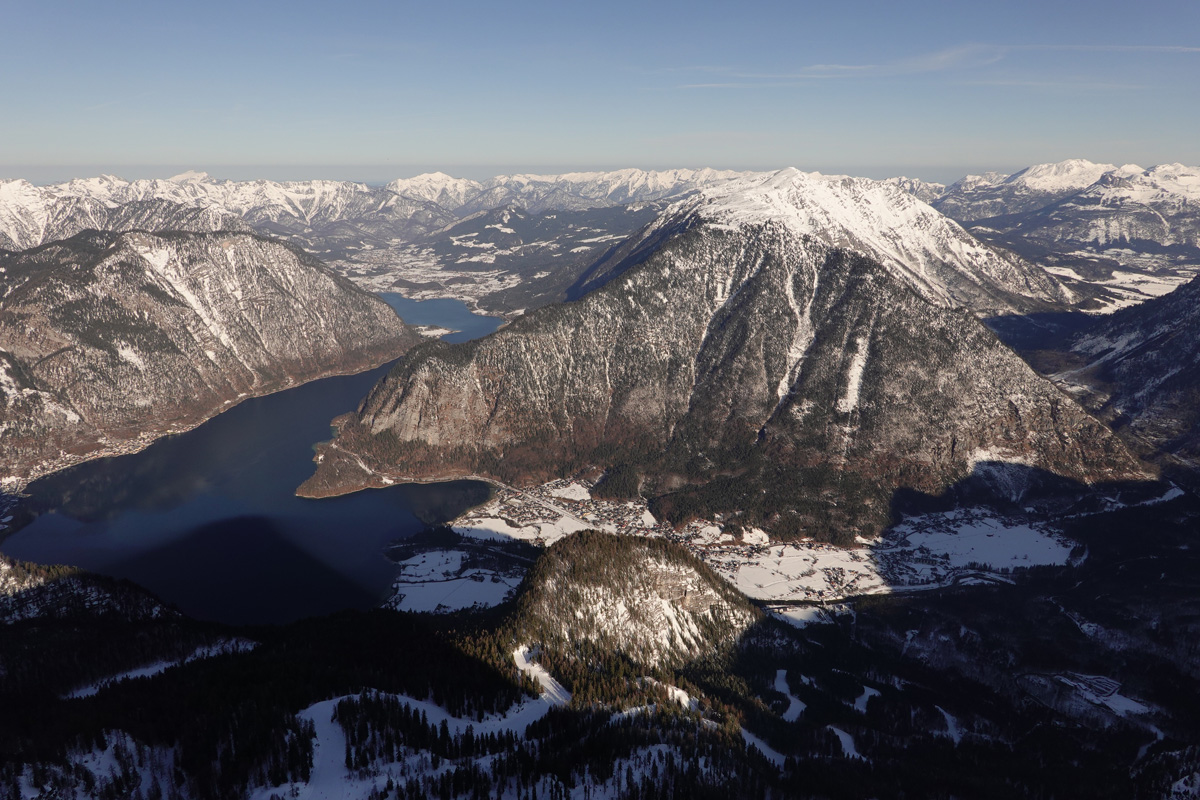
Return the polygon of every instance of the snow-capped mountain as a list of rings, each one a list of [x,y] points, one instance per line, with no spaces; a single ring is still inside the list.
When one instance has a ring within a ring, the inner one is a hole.
[[[1026,171],[1038,185],[1056,187],[1066,193],[1035,208],[1026,208],[1026,202],[1012,203],[1012,196],[991,209],[1002,215],[988,218],[972,228],[973,233],[1042,263],[1083,295],[1095,295],[1094,308],[1111,310],[1158,296],[1191,279],[1200,269],[1200,168],[1168,163],[1144,170],[1133,164],[1109,170],[1084,188],[1074,188],[1095,170],[1072,171],[1065,177],[1052,173],[1038,182],[1037,167]],[[953,216],[949,196],[937,205]]]
[[[1012,221],[1008,231],[1043,243],[1064,246],[1092,247],[1099,250],[1132,246],[1169,248],[1176,247],[1200,249],[1200,167],[1190,167],[1179,164],[1166,164],[1144,170],[1134,167],[1125,167],[1107,173],[1090,185],[1057,202]]]
[[[203,173],[190,172],[167,179],[127,181],[109,175],[38,188],[25,181],[0,182],[0,248],[22,249],[69,236],[85,229],[116,230],[189,230],[250,229],[295,239],[309,249],[325,252],[347,246],[357,249],[371,241],[409,240],[454,222],[454,214],[436,203],[359,183],[321,180],[293,182],[213,180]]]
[[[1004,177],[995,172],[980,176],[968,176],[950,186],[933,204],[941,212],[961,222],[967,223],[1004,215],[1033,211],[1092,185],[1103,175],[1118,168],[1110,164],[1098,164],[1082,159],[1071,159],[1062,162],[1034,165]]]
[[[481,191],[482,184],[473,180],[453,177],[440,172],[422,174],[412,178],[395,180],[387,184],[387,188],[400,195],[427,200],[452,211],[458,210]]]
[[[947,185],[904,176],[887,178],[883,183],[894,185],[928,204],[932,204],[946,192]]]
[[[55,240],[68,238],[84,230],[177,230],[199,232],[222,230],[251,230],[235,213],[215,204],[194,202],[185,199],[149,195],[116,201],[112,199],[115,179],[103,178],[90,182],[91,194],[87,190],[89,182],[75,181],[71,191],[57,191],[53,188],[37,187],[23,180],[0,181],[0,250],[21,250]]]
[[[874,533],[886,519],[892,491],[903,485],[935,493],[987,461],[1015,461],[1083,481],[1141,474],[1119,442],[955,304],[981,284],[958,282],[952,256],[965,255],[990,264],[990,252],[913,197],[878,183],[785,172],[715,187],[671,207],[654,225],[625,244],[578,302],[533,311],[488,338],[453,347],[439,343],[419,348],[373,389],[356,414],[343,420],[337,446],[320,450],[318,473],[300,489],[311,496],[334,494],[395,479],[490,475],[511,483],[566,477],[585,465],[637,464],[663,512],[674,518],[731,514],[781,535]]]
[[[683,169],[656,171],[628,169],[609,172],[586,172],[551,175],[520,174],[494,177],[483,184],[479,193],[464,205],[462,211],[468,213],[509,204],[517,205],[535,213],[548,210],[576,210],[658,200],[753,174],[726,170],[705,169]]]
[[[365,369],[392,359],[420,340],[382,301],[354,287],[313,260],[281,244],[240,233],[193,234],[91,233],[0,258],[0,444],[5,454],[3,478],[19,483],[89,457],[140,448],[159,435],[192,427],[243,398],[269,393],[313,378]]]
[[[982,313],[999,313],[1070,302],[1070,293],[1042,269],[1006,251],[982,244],[958,225],[895,184],[845,176],[829,176],[786,169],[767,177],[753,175],[712,189],[693,202],[684,201],[670,211],[670,215],[699,215],[733,224],[771,220],[787,226],[794,233],[867,255],[892,269],[926,299],[940,305],[960,305]]]

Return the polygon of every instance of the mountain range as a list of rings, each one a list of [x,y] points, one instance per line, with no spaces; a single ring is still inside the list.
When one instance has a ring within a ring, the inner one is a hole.
[[[966,308],[1037,306],[1062,296],[1060,287],[1036,267],[979,245],[958,227],[893,185],[786,171],[724,183],[677,202],[590,275],[579,301],[530,312],[489,338],[455,346],[427,343],[378,384],[355,414],[341,420],[339,438],[319,450],[317,474],[299,490],[310,497],[334,494],[395,480],[483,475],[520,484],[567,476],[590,464],[632,466],[642,474],[643,490],[672,521],[730,516],[782,536],[875,533],[888,520],[890,497],[901,485],[934,493],[986,463],[1016,461],[1086,482],[1139,476],[1141,471],[1114,436],[1000,343]]]
[[[554,175],[502,175],[480,182],[433,172],[379,186],[337,181],[227,181],[192,172],[166,180],[125,181],[110,175],[41,187],[19,180],[0,181],[0,248],[21,249],[88,230],[250,230],[291,240],[372,291],[401,291],[417,297],[453,296],[504,315],[563,299],[586,262],[604,254],[598,245],[630,236],[672,200],[694,191],[753,174],[708,169],[655,171],[625,170]],[[1200,169],[1169,164],[1147,170],[1074,160],[1035,165],[1009,175],[994,173],[967,176],[949,186],[908,178],[884,180],[971,228],[973,235],[1047,266],[1073,290],[1072,304],[1095,308],[1116,307],[1159,294],[1191,277],[1198,267],[1196,194]],[[516,247],[467,241],[461,223],[508,209],[537,221]]]

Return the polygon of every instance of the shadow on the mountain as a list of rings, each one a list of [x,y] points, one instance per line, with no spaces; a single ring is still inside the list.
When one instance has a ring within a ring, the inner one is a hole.
[[[105,568],[105,573],[131,580],[168,600],[186,614],[197,619],[239,624],[281,623],[327,613],[332,607],[365,610],[379,606],[381,599],[291,542],[271,520],[253,515],[223,520],[196,528],[183,537]]]
[[[669,239],[681,233],[685,229],[679,223],[660,227],[648,236],[639,239],[636,234],[617,247],[611,248],[582,273],[578,279],[566,291],[566,300],[573,301],[606,284],[643,262],[652,255]]]
[[[1161,480],[1101,482],[1089,485],[1034,466],[1002,461],[981,461],[976,464],[972,473],[935,495],[905,487],[895,489],[891,502],[891,514],[893,521],[917,514],[944,512],[967,506],[974,506],[991,509],[999,513],[1034,516],[1048,520],[1058,517],[1090,513],[1152,502],[1172,491],[1172,484]]]
[[[1096,324],[1097,318],[1093,315],[1080,311],[1059,311],[1055,312],[1043,312],[1019,315],[1007,315],[990,317],[982,320],[1002,342],[1020,354],[1030,351],[1047,350],[1068,351],[1072,337]]]

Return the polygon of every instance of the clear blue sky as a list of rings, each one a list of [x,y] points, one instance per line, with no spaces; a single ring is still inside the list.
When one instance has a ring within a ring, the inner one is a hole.
[[[707,166],[738,168],[800,167],[883,177],[901,172],[935,179],[1075,157],[1119,163],[1200,162],[1200,3],[1195,0],[1112,0],[815,2],[409,2],[77,2],[0,0],[0,176],[47,180],[105,170],[132,177],[194,167],[225,177],[334,177],[381,180],[433,169],[476,177],[518,169]]]

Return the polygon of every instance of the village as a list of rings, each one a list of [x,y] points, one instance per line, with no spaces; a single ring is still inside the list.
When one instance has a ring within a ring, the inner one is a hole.
[[[596,529],[623,535],[664,537],[683,545],[750,598],[773,603],[826,604],[861,595],[933,589],[950,585],[1010,581],[1006,575],[1015,567],[1067,563],[1072,545],[1047,528],[1025,519],[1008,519],[984,509],[962,509],[910,518],[888,530],[877,540],[858,539],[858,547],[844,548],[809,540],[777,542],[756,527],[732,535],[716,522],[698,519],[679,529],[655,519],[644,501],[615,501],[595,499],[583,480],[558,480],[523,490],[495,483],[493,498],[449,523],[455,533],[474,540],[514,540],[545,547],[579,530]]]

